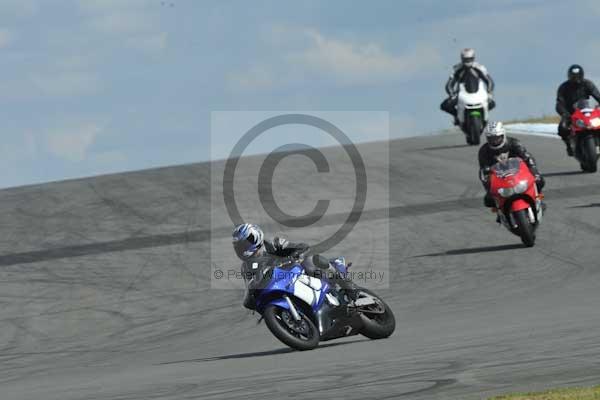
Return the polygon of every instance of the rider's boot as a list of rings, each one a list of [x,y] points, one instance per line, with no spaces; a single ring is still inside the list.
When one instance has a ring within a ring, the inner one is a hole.
[[[245,296],[243,302],[243,306],[248,309],[253,310],[257,309],[256,308],[256,301],[253,290],[246,290]]]
[[[574,151],[572,147],[570,139],[566,138],[568,139],[563,139],[564,142],[566,146],[566,151],[569,157],[573,157],[574,155]]]

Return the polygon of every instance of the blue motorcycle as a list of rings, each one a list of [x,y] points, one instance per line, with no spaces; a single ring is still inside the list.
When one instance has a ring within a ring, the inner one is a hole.
[[[314,272],[314,265],[321,271],[335,271],[345,277],[351,264],[346,265],[344,258],[329,259],[316,255],[310,258],[311,269],[306,265],[303,259],[290,261],[285,264],[267,267],[262,271],[259,288],[255,289],[256,309],[261,315],[272,334],[285,344],[297,350],[309,350],[317,347],[319,342],[360,334],[372,339],[388,338],[395,330],[395,319],[392,311],[385,302],[369,290],[355,286],[357,292],[356,299],[352,301],[334,281],[326,277],[319,279]],[[307,275],[307,270],[313,272]]]

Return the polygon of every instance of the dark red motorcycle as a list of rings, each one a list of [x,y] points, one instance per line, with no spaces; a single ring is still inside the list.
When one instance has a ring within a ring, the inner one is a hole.
[[[572,147],[575,149],[575,157],[580,163],[582,170],[586,172],[597,172],[597,163],[600,152],[600,108],[592,105],[591,100],[579,100],[575,105],[575,110],[571,116],[571,133],[570,138]]]

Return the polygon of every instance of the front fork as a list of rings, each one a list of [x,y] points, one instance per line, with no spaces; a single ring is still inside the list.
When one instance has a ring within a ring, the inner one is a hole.
[[[544,197],[543,194],[538,193],[536,186],[535,192],[536,196],[535,204],[536,210],[535,214],[533,210],[530,206],[527,210],[528,214],[528,218],[531,224],[534,225],[538,224],[542,221],[544,212],[543,210],[542,201]],[[495,210],[498,216],[500,221],[506,228],[511,229],[515,229],[517,226],[512,212],[509,213],[508,217],[502,212],[501,207],[497,206]],[[537,213],[537,221],[536,219],[536,215]]]

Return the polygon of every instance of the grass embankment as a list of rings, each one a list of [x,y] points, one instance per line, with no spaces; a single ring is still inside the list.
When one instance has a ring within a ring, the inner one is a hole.
[[[522,119],[517,119],[504,122],[507,124],[512,123],[559,123],[561,118],[557,115],[545,115],[541,117],[533,117]]]
[[[593,386],[595,387],[579,388],[573,388],[555,389],[543,392],[533,393],[521,393],[499,396],[488,399],[491,400],[600,400],[600,386]]]

